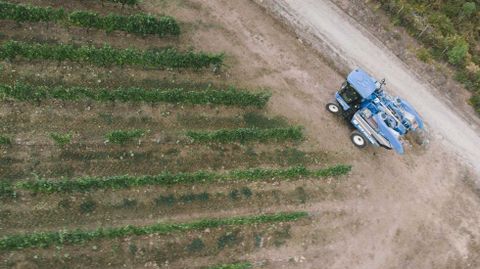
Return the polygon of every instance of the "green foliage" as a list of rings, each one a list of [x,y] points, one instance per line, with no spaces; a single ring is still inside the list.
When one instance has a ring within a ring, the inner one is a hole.
[[[69,14],[68,17],[69,22],[75,25],[90,28],[94,28],[103,29],[109,32],[116,30],[120,30],[145,36],[149,34],[155,34],[159,36],[173,35],[177,37],[180,33],[180,28],[174,18],[166,16],[164,16],[158,19],[150,15],[141,13],[128,16],[123,16],[115,14],[110,14],[104,17],[96,13],[85,11],[76,11]]]
[[[476,8],[477,10],[476,4],[473,2],[467,2],[463,4],[463,14],[467,17],[469,17],[476,13]]]
[[[0,181],[0,199],[5,198],[7,198],[16,197],[16,193],[13,187],[10,183]]]
[[[238,238],[238,232],[227,232],[227,233],[221,236],[217,239],[217,245],[219,249],[223,249],[227,246],[233,246],[239,242],[240,240],[240,238]]]
[[[89,200],[86,201],[80,204],[80,209],[81,213],[85,214],[93,212],[96,208],[97,205],[95,201],[89,199]]]
[[[478,46],[480,39],[478,32],[478,25],[480,25],[480,16],[478,16],[477,4],[472,1],[461,0],[455,1],[450,0],[434,1],[402,0],[376,0],[382,4],[383,9],[391,15],[393,21],[397,21],[408,30],[409,33],[420,41],[431,52],[433,59],[446,61],[452,65],[460,75],[455,76],[464,86],[475,94],[480,88],[474,75],[464,75],[469,72],[466,66],[480,65],[480,56]],[[417,56],[423,60],[428,59],[428,55],[423,53]],[[476,104],[476,100],[469,100],[472,105]]]
[[[11,139],[8,137],[4,135],[0,135],[0,145],[10,145],[11,143]]]
[[[133,130],[126,130],[128,131],[121,130],[117,130],[110,132],[105,135],[105,138],[110,142],[114,144],[118,144],[123,145],[136,139],[143,137],[145,133],[145,130],[139,129],[135,129]]]
[[[260,108],[264,107],[270,98],[270,94],[265,92],[254,93],[238,90],[232,87],[227,90],[218,90],[209,88],[202,90],[166,89],[125,88],[107,89],[104,88],[96,89],[80,86],[76,87],[71,87],[57,86],[53,87],[32,85],[21,82],[17,82],[13,85],[0,84],[0,99],[11,98],[23,101],[38,101],[48,99],[56,99],[68,101],[73,101],[87,99],[103,102],[146,102],[153,103],[162,102],[188,104],[208,104],[245,107],[252,106]]]
[[[240,263],[226,264],[211,266],[204,269],[248,269],[253,268],[253,265],[251,263],[247,262],[244,262]]]
[[[113,3],[118,3],[123,5],[127,5],[131,6],[139,4],[139,0],[105,0]]]
[[[98,189],[118,189],[138,186],[155,185],[167,186],[177,184],[190,184],[212,182],[232,181],[236,180],[243,181],[254,181],[270,179],[280,179],[287,180],[305,177],[317,178],[330,177],[335,177],[347,174],[351,171],[351,166],[342,165],[335,166],[317,170],[309,170],[302,166],[295,167],[284,169],[265,169],[257,168],[245,170],[237,170],[222,174],[202,171],[191,173],[183,173],[173,174],[166,172],[158,175],[136,176],[115,176],[100,178],[102,177],[90,177],[56,180],[40,180],[20,182],[15,187],[35,192],[43,192],[47,193],[60,192],[83,192]],[[161,197],[155,201],[159,205],[176,198]]]
[[[282,118],[281,117],[269,118],[265,116],[255,112],[247,112],[243,117],[245,123],[247,127],[252,128],[272,128],[287,127],[288,123]]]
[[[199,238],[195,238],[187,247],[187,250],[190,252],[198,252],[204,249],[205,247],[205,245],[203,241]]]
[[[110,14],[106,16],[102,16],[96,13],[85,11],[75,11],[69,14],[65,13],[63,9],[54,9],[50,7],[39,7],[28,5],[22,5],[4,2],[0,2],[0,19],[10,19],[19,22],[55,22],[60,21],[74,25],[83,27],[92,28],[103,29],[109,32],[116,30],[120,30],[141,35],[155,34],[159,36],[173,35],[177,37],[180,33],[180,28],[174,18],[167,16],[163,16],[158,18],[142,13],[126,16],[115,14]]]
[[[21,5],[0,1],[0,19],[9,19],[14,20],[18,22],[23,22],[27,21],[32,22],[44,22],[57,21],[61,20],[65,18],[65,13],[63,9],[54,9],[50,7],[45,8],[41,7],[37,7],[28,5]]]
[[[7,235],[0,239],[0,250],[18,250],[27,248],[44,247],[48,247],[53,245],[76,244],[82,244],[89,241],[101,239],[108,239],[121,238],[129,236],[136,236],[152,234],[169,234],[177,232],[185,232],[195,230],[203,230],[207,228],[214,228],[226,226],[251,225],[265,223],[286,222],[299,220],[308,216],[307,212],[282,212],[282,213],[237,217],[217,219],[205,219],[188,223],[179,223],[175,224],[161,223],[149,226],[134,226],[130,225],[122,227],[110,228],[101,228],[90,231],[76,230],[72,231],[44,232],[38,232],[25,234]]]
[[[249,190],[251,189],[247,187],[243,187],[241,188],[241,192],[246,198],[250,198],[253,194],[251,190]]]
[[[417,51],[416,56],[422,61],[427,63],[431,62],[432,58],[432,56],[428,50],[429,49],[421,48],[418,50]]]
[[[174,205],[176,201],[176,199],[173,194],[169,194],[171,195],[164,196],[162,195],[155,199],[155,202],[156,206],[161,206],[165,205],[170,207]]]
[[[222,143],[237,142],[262,141],[260,142],[275,141],[282,141],[291,140],[298,141],[303,139],[302,127],[289,127],[287,128],[274,128],[270,129],[248,128],[242,128],[230,130],[226,129],[211,132],[205,131],[206,132],[198,131],[188,131],[187,134],[195,142],[201,143],[210,142],[218,142]]]
[[[479,112],[480,114],[480,94],[476,93],[471,97],[470,102],[478,114]]]
[[[161,69],[170,68],[190,68],[199,69],[208,67],[212,65],[217,66],[222,66],[224,55],[222,54],[197,53],[192,51],[180,52],[173,48],[168,48],[160,50],[156,49],[144,51],[131,48],[123,49],[117,49],[105,44],[103,47],[98,48],[90,45],[78,46],[63,44],[53,44],[30,43],[10,40],[4,43],[0,47],[0,59],[8,59],[12,60],[19,56],[29,60],[41,60],[70,61],[84,63],[89,63],[100,66],[110,66],[114,65],[123,66],[127,65]]]
[[[451,64],[455,65],[460,66],[465,64],[465,60],[469,49],[469,47],[468,43],[463,40],[458,40],[455,45],[448,53],[448,60]]]
[[[50,136],[53,140],[58,146],[63,147],[66,145],[71,143],[72,138],[72,134],[71,133],[67,133],[61,134],[63,133],[52,132],[54,133],[50,133]]]

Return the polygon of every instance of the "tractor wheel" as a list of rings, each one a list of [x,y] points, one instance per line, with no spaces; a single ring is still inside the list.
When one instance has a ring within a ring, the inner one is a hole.
[[[350,138],[352,142],[356,147],[360,148],[364,148],[366,147],[368,142],[366,138],[359,132],[357,131],[353,131],[350,137]]]
[[[340,112],[340,108],[337,104],[333,103],[329,103],[326,105],[326,109],[333,114],[338,114]]]

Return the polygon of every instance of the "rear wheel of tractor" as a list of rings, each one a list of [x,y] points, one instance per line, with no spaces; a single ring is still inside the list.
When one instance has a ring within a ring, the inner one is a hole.
[[[334,114],[338,114],[340,112],[340,108],[337,104],[333,103],[328,103],[326,106],[327,110],[332,113]]]
[[[367,145],[367,140],[360,132],[356,131],[355,131],[351,134],[350,138],[352,142],[356,147],[361,148],[365,148]]]

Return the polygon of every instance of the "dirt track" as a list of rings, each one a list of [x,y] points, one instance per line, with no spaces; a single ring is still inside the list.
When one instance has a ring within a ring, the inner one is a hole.
[[[457,153],[473,166],[480,172],[480,152],[479,148],[480,139],[478,126],[470,123],[457,111],[440,98],[426,81],[422,81],[403,62],[384,46],[376,38],[328,0],[310,0],[298,1],[292,0],[268,1],[259,1],[296,28],[296,33],[302,38],[306,39],[316,47],[322,49],[322,53],[329,53],[334,59],[334,63],[342,69],[349,68],[361,67],[369,71],[377,78],[385,77],[390,91],[409,100],[419,111],[426,121],[430,131],[438,141]]]

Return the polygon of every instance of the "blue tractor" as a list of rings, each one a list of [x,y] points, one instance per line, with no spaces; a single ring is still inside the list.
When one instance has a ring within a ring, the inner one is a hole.
[[[340,89],[335,95],[336,102],[327,104],[326,109],[334,114],[340,115],[351,123],[355,128],[350,137],[354,145],[360,148],[364,148],[368,143],[389,149],[393,149],[400,154],[404,153],[402,138],[408,133],[414,131],[424,129],[424,123],[414,108],[406,101],[398,97],[392,97],[384,91],[385,79],[379,82],[364,71],[360,69],[356,69],[349,74],[346,81],[342,85]]]

